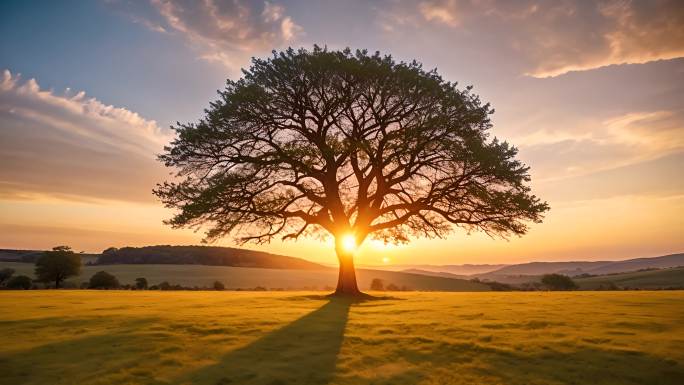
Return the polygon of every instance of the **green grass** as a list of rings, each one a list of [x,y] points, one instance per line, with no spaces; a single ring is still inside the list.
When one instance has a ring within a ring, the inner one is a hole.
[[[591,290],[599,288],[600,286],[607,287],[611,282],[619,287],[651,289],[667,288],[670,287],[684,288],[684,267],[667,269],[646,271],[606,275],[584,278],[576,278],[575,280],[579,285],[581,289],[586,289]]]
[[[76,285],[88,280],[96,272],[103,270],[116,276],[122,284],[133,284],[138,277],[145,277],[151,285],[158,284],[164,281],[185,286],[213,287],[214,281],[222,281],[227,288],[253,288],[259,286],[267,288],[294,289],[335,287],[338,277],[338,272],[336,268],[321,270],[296,270],[195,265],[168,265],[123,264],[111,265],[83,266],[81,275],[67,280]],[[490,291],[488,286],[466,280],[444,278],[398,272],[358,269],[357,272],[360,288],[368,289],[373,278],[383,279],[386,284],[393,283],[399,286],[404,285],[414,290],[455,291]],[[16,270],[16,276],[21,274],[33,277],[35,265],[26,263],[0,262],[0,268],[9,267]]]
[[[0,383],[14,384],[429,384],[681,384],[684,374],[684,292],[623,292],[401,293],[395,298],[355,303],[339,300],[331,301],[311,293],[64,291],[0,292]]]

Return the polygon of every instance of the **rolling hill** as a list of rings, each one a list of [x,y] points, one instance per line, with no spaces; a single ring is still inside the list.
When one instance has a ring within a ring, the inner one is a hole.
[[[596,275],[617,273],[635,271],[646,269],[660,269],[684,266],[684,253],[680,253],[651,258],[639,258],[622,261],[616,261],[590,270],[586,273]]]
[[[81,275],[68,280],[72,286],[79,286],[82,282],[86,282],[95,273],[103,270],[116,276],[122,284],[133,284],[136,278],[145,277],[151,286],[165,281],[186,286],[212,287],[214,281],[221,281],[228,289],[251,289],[258,287],[289,290],[304,289],[321,289],[332,290],[337,282],[338,274],[337,269],[304,270],[196,265],[151,264],[118,264],[114,265],[89,265],[83,266]],[[400,287],[405,286],[409,289],[423,291],[490,291],[489,286],[471,281],[397,272],[366,269],[358,269],[356,273],[361,290],[368,290],[373,279],[378,278],[383,280],[386,286],[391,283]],[[33,276],[34,265],[26,263],[6,262],[0,261],[0,268],[9,267],[15,269],[17,275]]]
[[[402,265],[363,266],[365,267],[396,271],[409,271],[413,270],[418,271],[438,273],[448,273],[459,276],[467,276],[486,273],[500,269],[509,265],[503,264],[472,264],[450,265],[433,265],[425,264],[407,265]]]
[[[159,264],[202,265],[265,268],[310,270],[330,269],[322,265],[299,258],[273,254],[264,252],[237,248],[206,246],[177,246],[159,245],[161,246],[125,247],[118,249],[109,249],[104,251],[97,261],[97,265],[128,264]]]
[[[673,267],[684,266],[684,253],[646,258],[639,258],[620,261],[582,261],[560,262],[533,262],[506,266],[501,268],[478,276],[511,276],[532,275],[532,276],[555,273],[571,276],[577,276],[583,274],[590,274],[595,275],[615,273],[634,271],[651,268],[669,268]]]
[[[615,274],[606,275],[582,278],[575,278],[575,282],[581,287],[579,289],[590,290],[616,288],[661,289],[674,289],[672,288],[684,289],[684,267],[669,268],[658,270],[652,270]]]

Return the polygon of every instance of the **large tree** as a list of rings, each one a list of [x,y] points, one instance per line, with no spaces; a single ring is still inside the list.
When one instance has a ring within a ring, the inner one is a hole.
[[[414,236],[444,237],[456,227],[483,231],[493,236],[521,235],[527,231],[527,222],[539,222],[549,206],[530,193],[528,167],[515,159],[517,149],[488,135],[492,109],[471,92],[471,86],[460,90],[455,83],[444,81],[435,70],[425,71],[418,62],[396,62],[391,57],[359,51],[329,51],[315,46],[313,51],[289,49],[266,59],[255,59],[239,81],[230,81],[199,122],[174,126],[177,137],[159,158],[168,166],[178,169],[175,179],[158,186],[155,192],[167,206],[178,210],[168,223],[175,227],[210,226],[205,236],[208,241],[230,235],[240,242],[268,242],[277,237],[288,239],[324,234],[333,236],[339,264],[338,294],[358,294],[351,243],[359,246],[368,236],[388,242],[406,242]]]
[[[50,251],[46,251],[42,256],[38,258],[35,264],[35,274],[38,282],[55,282],[55,288],[59,288],[61,283],[66,279],[72,276],[79,275],[81,271],[81,256],[73,252],[69,246],[57,246]]]

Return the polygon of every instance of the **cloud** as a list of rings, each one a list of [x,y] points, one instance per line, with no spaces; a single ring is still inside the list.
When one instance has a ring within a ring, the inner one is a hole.
[[[248,62],[250,57],[280,47],[293,41],[303,30],[291,17],[286,15],[284,7],[275,3],[239,0],[227,1],[205,0],[201,1],[179,0],[151,0],[152,4],[162,18],[166,27],[161,26],[164,30],[173,31],[182,35],[191,45],[197,49],[203,59],[218,62],[235,71]]]
[[[24,80],[4,69],[0,83],[0,161],[3,166],[0,170],[0,199],[30,199],[40,196],[85,200],[109,199],[142,202],[152,202],[151,189],[165,174],[162,166],[155,160],[155,156],[172,137],[172,131],[160,128],[155,122],[144,118],[134,112],[102,103],[96,99],[87,97],[84,92],[59,94],[46,90],[42,90],[35,79]]]
[[[583,71],[616,64],[635,64],[684,57],[684,3],[677,0],[645,1],[613,0],[598,1],[570,0],[554,2],[487,0],[428,0],[418,3],[403,1],[394,2],[390,8],[381,14],[380,22],[385,30],[394,31],[396,25],[413,25],[419,28],[426,24],[440,25],[470,36],[494,34],[492,41],[505,43],[502,48],[508,50],[507,55],[520,55],[524,61],[524,74],[535,77],[553,77],[572,71]]]
[[[459,25],[458,12],[455,0],[448,0],[450,1],[430,2],[428,1],[419,3],[418,9],[425,20],[441,23],[454,27]]]
[[[554,130],[542,129],[520,137],[513,138],[512,142],[519,146],[526,163],[535,165],[533,172],[543,180],[555,180],[584,175],[646,162],[673,154],[684,154],[684,110],[660,110],[656,111],[630,112],[599,121],[590,120],[579,126],[567,127],[560,127]]]

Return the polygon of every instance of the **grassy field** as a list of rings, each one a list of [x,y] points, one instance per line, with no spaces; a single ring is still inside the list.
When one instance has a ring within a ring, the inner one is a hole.
[[[658,292],[402,293],[395,298],[354,303],[341,300],[331,301],[311,293],[63,291],[0,292],[0,384],[429,384],[681,384],[684,377],[684,292]]]
[[[222,281],[227,288],[254,288],[259,286],[271,289],[291,289],[335,287],[338,277],[338,268],[319,270],[299,270],[193,265],[120,264],[122,265],[107,265],[83,266],[81,275],[67,280],[78,286],[82,282],[87,282],[92,275],[99,271],[103,270],[116,276],[122,284],[133,284],[138,277],[145,277],[151,285],[167,281],[172,284],[187,286],[212,287],[215,281]],[[490,291],[488,286],[466,280],[444,278],[398,272],[363,269],[358,269],[357,272],[360,288],[369,290],[372,279],[377,278],[383,279],[386,284],[393,283],[399,286],[406,286],[413,290],[444,291]],[[26,275],[32,277],[35,268],[34,264],[24,263],[0,262],[0,268],[9,267],[14,269],[17,275]]]

